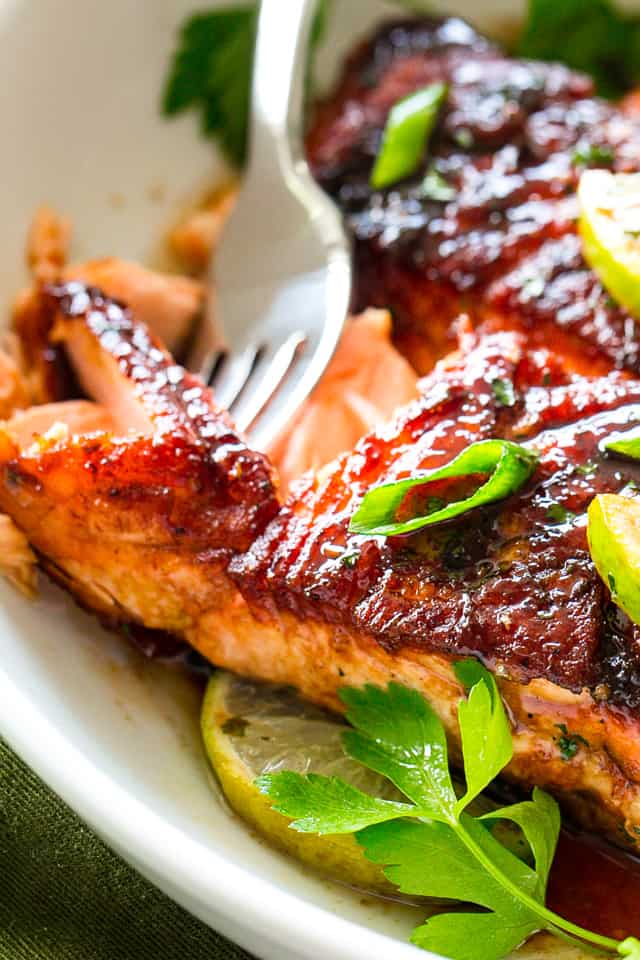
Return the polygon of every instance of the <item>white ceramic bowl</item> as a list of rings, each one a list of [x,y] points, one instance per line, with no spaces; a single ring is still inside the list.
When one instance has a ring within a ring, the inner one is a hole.
[[[304,873],[298,866],[259,843],[228,811],[212,789],[197,730],[199,694],[179,672],[144,662],[123,642],[102,630],[61,592],[45,583],[40,600],[29,604],[0,583],[0,733],[49,784],[117,851],[188,910],[266,960],[385,960],[427,956],[403,942],[420,917],[413,909],[370,902]],[[181,17],[203,3],[181,0],[0,0],[0,124],[2,128],[0,254],[0,301],[5,307],[22,281],[22,251],[26,227],[37,204],[45,201],[73,217],[76,227],[75,257],[117,253],[143,260],[152,256],[160,235],[194,191],[223,169],[213,147],[199,139],[193,117],[169,123],[159,118],[158,103],[164,71]],[[366,0],[337,0],[321,65],[325,81],[359,32],[393,8]],[[496,0],[483,4],[481,27],[514,16],[514,0]],[[478,16],[474,0],[429,5]]]

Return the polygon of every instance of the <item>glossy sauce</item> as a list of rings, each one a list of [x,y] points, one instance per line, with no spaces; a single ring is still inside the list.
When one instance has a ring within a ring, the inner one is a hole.
[[[596,838],[563,829],[550,876],[547,900],[547,905],[560,915],[589,930],[618,939],[631,935],[640,936],[640,859],[615,848]],[[192,648],[161,631],[152,631],[133,624],[122,633],[146,658],[162,661],[166,664],[185,671],[199,691],[203,693],[206,682],[214,668]],[[507,792],[501,798],[504,803],[516,800],[507,787],[502,787]],[[377,900],[380,895],[372,890],[369,894]]]
[[[577,835],[565,830],[561,836],[550,878],[547,902],[549,907],[562,916],[592,931],[619,939],[631,935],[640,936],[640,860],[584,835]]]

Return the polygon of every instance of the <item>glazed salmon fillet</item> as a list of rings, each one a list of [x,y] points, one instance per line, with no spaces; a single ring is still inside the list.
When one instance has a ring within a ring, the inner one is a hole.
[[[601,441],[640,418],[640,382],[618,372],[594,379],[578,375],[544,349],[530,350],[521,334],[463,335],[459,350],[419,384],[419,397],[333,463],[295,482],[287,501],[279,503],[272,467],[239,437],[206,388],[181,368],[131,312],[92,289],[73,282],[41,292],[50,316],[50,339],[64,349],[80,384],[99,406],[83,408],[75,426],[65,426],[63,405],[44,411],[35,433],[9,419],[0,435],[0,506],[26,535],[46,570],[107,624],[167,632],[191,644],[212,662],[249,676],[295,685],[311,700],[337,709],[339,687],[395,679],[424,692],[443,719],[455,753],[458,735],[455,714],[460,691],[451,666],[456,657],[478,656],[495,672],[513,724],[516,753],[507,773],[516,783],[550,788],[583,822],[628,843],[640,827],[639,632],[613,605],[590,560],[585,535],[585,509],[595,493],[624,491],[640,480],[640,466],[602,455]],[[470,442],[496,436],[518,440],[540,452],[540,465],[528,485],[511,499],[411,540],[349,535],[349,519],[369,486],[445,463]],[[493,389],[497,380],[511,384],[514,401],[506,406]],[[567,735],[579,745],[570,759],[560,746]]]
[[[632,492],[640,479],[640,464],[607,458],[602,452],[603,440],[640,419],[640,382],[616,373],[592,379],[569,372],[549,351],[528,349],[522,334],[502,333],[477,339],[468,334],[458,355],[441,363],[420,385],[420,399],[399,411],[392,422],[363,438],[351,453],[296,484],[290,498],[249,551],[232,559],[228,571],[260,626],[257,631],[240,609],[194,640],[206,656],[239,672],[298,686],[308,698],[337,709],[338,687],[396,680],[420,690],[437,709],[454,743],[457,739],[456,706],[460,693],[450,664],[461,656],[478,656],[495,674],[513,724],[515,756],[506,774],[517,782],[550,788],[586,825],[604,830],[617,841],[633,843],[640,830],[640,631],[614,606],[591,561],[586,538],[586,509],[595,494]],[[539,452],[540,462],[529,484],[508,500],[407,538],[350,535],[349,521],[369,487],[443,465],[472,442],[495,437],[515,440]],[[494,388],[497,381],[513,386],[513,403],[505,406]],[[578,747],[572,758],[562,748],[568,736]]]
[[[615,368],[640,373],[638,339],[633,319],[612,300],[584,262],[576,226],[578,179],[586,166],[599,166],[621,172],[640,171],[640,114],[632,99],[618,106],[593,96],[593,80],[564,66],[511,58],[461,19],[421,18],[384,24],[349,57],[335,93],[319,107],[307,139],[307,153],[316,178],[341,206],[355,243],[355,311],[372,305],[392,310],[397,342],[421,373],[429,371],[435,361],[456,346],[456,318],[464,311],[483,329],[520,329],[533,344],[550,345],[569,356],[575,368],[590,374]],[[400,98],[437,81],[447,84],[448,92],[424,159],[415,174],[383,191],[371,190],[369,179],[389,110]],[[425,172],[437,175],[442,194],[425,184]]]

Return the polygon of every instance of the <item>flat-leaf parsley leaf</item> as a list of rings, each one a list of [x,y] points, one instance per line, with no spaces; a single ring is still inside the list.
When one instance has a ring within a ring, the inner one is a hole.
[[[468,693],[459,703],[458,714],[467,790],[457,801],[449,768],[445,732],[439,717],[419,693],[392,682],[384,689],[374,686],[340,691],[352,729],[345,732],[342,745],[350,756],[393,782],[411,802],[405,804],[372,798],[336,778],[283,772],[260,777],[256,784],[281,813],[294,819],[291,828],[321,834],[354,832],[368,859],[383,866],[385,875],[401,892],[416,896],[460,901],[468,905],[464,910],[440,913],[416,928],[411,939],[417,946],[460,960],[500,960],[537,930],[546,929],[575,943],[640,960],[640,942],[631,937],[622,942],[590,932],[553,913],[544,905],[547,883],[559,835],[560,817],[556,801],[536,788],[531,799],[472,817],[466,807],[512,758],[512,744],[509,723],[493,676],[474,660],[455,664],[456,675]],[[502,843],[492,830],[497,821],[509,821],[522,833],[524,857]]]
[[[202,131],[205,135],[217,138],[227,158],[236,166],[242,166],[246,158],[249,105],[257,20],[257,3],[249,3],[194,14],[185,20],[180,30],[176,49],[166,78],[162,102],[163,114],[172,116],[191,108],[199,111]],[[313,50],[320,40],[326,15],[327,0],[322,0],[317,10],[309,44]]]

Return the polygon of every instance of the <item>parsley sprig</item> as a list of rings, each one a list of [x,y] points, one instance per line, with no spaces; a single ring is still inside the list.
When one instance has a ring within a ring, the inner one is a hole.
[[[413,931],[413,944],[458,960],[499,960],[541,928],[577,944],[640,960],[640,941],[630,938],[622,942],[587,931],[554,913],[545,906],[546,888],[560,829],[560,813],[554,798],[536,788],[531,799],[474,816],[469,806],[510,761],[513,751],[511,729],[493,676],[474,660],[456,663],[456,674],[468,693],[457,706],[466,786],[463,796],[456,795],[450,770],[444,725],[420,693],[393,682],[385,689],[374,686],[340,691],[350,726],[342,737],[346,754],[390,780],[410,802],[396,802],[372,797],[336,777],[285,772],[262,776],[255,782],[277,811],[292,819],[291,829],[319,834],[354,833],[368,859],[384,866],[385,875],[404,894],[461,901],[475,908],[435,915]],[[495,837],[492,828],[498,821],[511,821],[524,837],[527,859],[521,859]]]
[[[185,20],[180,29],[177,44],[166,79],[162,102],[163,114],[173,116],[192,108],[199,112],[202,132],[206,136],[217,138],[227,158],[234,166],[241,167],[246,159],[249,104],[257,20],[257,3],[249,3],[196,13]],[[328,0],[321,0],[317,9],[310,40],[311,51],[318,45],[324,29]]]
[[[636,84],[640,78],[638,55],[640,48],[640,19],[624,11],[619,4],[606,0],[529,0],[527,17],[516,51],[521,56],[542,60],[557,60],[571,67],[591,74],[596,82],[598,92],[606,96],[618,96]]]

